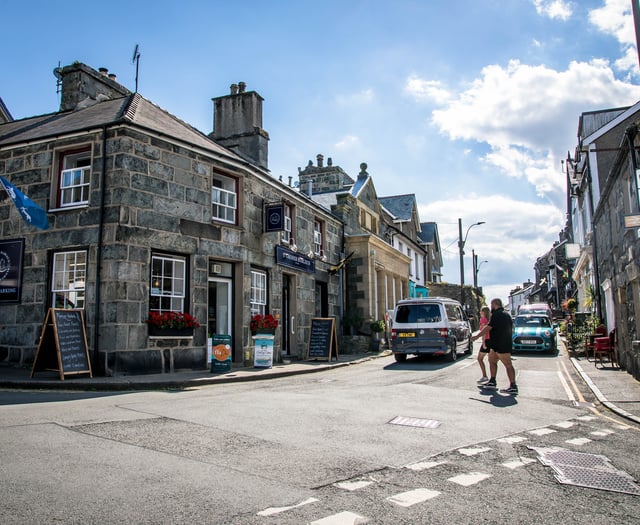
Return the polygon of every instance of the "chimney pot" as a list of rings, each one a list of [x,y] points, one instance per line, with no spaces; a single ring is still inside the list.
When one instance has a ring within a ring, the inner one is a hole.
[[[240,93],[244,93],[246,89],[246,83],[244,82],[239,82],[238,85],[239,91]]]
[[[99,71],[102,75],[107,76],[108,72],[108,68],[102,67],[101,68],[100,66]]]
[[[330,156],[327,160],[327,164],[328,166],[332,166],[332,159]]]
[[[235,84],[231,84],[230,88],[230,92],[233,96],[234,95],[238,93],[238,85],[234,83]]]
[[[113,73],[110,73],[108,76],[108,78],[114,81],[116,81],[117,77],[117,75]]]
[[[322,154],[318,154],[316,158],[317,158],[317,166],[321,168],[322,166],[323,168],[323,162],[324,158]]]

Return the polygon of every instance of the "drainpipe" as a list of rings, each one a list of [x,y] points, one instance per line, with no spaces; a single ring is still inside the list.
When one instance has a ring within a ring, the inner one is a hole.
[[[101,365],[99,358],[100,336],[99,332],[101,325],[100,319],[101,311],[101,273],[103,244],[104,210],[106,195],[105,187],[106,179],[106,156],[107,134],[107,125],[102,127],[102,155],[101,194],[99,212],[99,224],[96,257],[96,280],[94,334],[94,346],[93,355],[94,367],[95,365],[99,374],[105,371]]]
[[[589,194],[589,200],[588,200],[590,211],[590,215],[592,223],[592,238],[594,273],[597,317],[602,320],[602,307],[601,303],[600,280],[599,275],[600,271],[597,252],[597,238],[595,225],[593,222],[594,212],[593,191],[592,186],[591,167],[587,171],[587,182]]]

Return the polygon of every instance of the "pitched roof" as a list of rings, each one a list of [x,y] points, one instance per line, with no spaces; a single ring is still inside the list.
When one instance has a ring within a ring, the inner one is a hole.
[[[405,195],[401,195],[385,197],[379,197],[380,204],[393,216],[395,220],[406,221],[411,221],[414,216],[416,206],[415,195],[413,194],[407,194]]]
[[[137,93],[125,97],[104,101],[82,109],[42,115],[0,124],[0,146],[43,139],[119,123],[135,125],[233,159],[245,162],[243,158],[218,144],[201,132],[146,99]]]
[[[420,222],[421,230],[418,234],[420,240],[424,243],[437,243],[437,224],[434,222]]]

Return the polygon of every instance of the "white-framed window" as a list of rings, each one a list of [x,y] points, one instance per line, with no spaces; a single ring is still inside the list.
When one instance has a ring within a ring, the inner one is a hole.
[[[214,174],[212,181],[212,219],[235,224],[237,219],[237,181],[232,178],[217,174]]]
[[[267,272],[260,270],[251,270],[251,295],[250,302],[251,314],[252,316],[258,314],[265,315],[267,303]]]
[[[292,237],[292,230],[293,226],[292,215],[292,208],[288,205],[284,203],[284,228],[281,233],[281,238],[282,242],[287,244],[291,243]]]
[[[151,264],[149,311],[160,312],[173,311],[184,312],[186,291],[186,276],[187,258],[169,255],[153,254]]]
[[[314,220],[314,255],[321,256],[323,252],[323,243],[322,245],[323,233],[322,235],[323,226],[322,222],[318,220]]]
[[[80,150],[76,150],[68,152],[61,152],[59,155],[59,168],[56,204],[58,208],[84,206],[89,203],[91,171],[91,152],[89,147]]]
[[[84,309],[85,304],[87,254],[86,249],[74,251],[54,252],[52,261],[51,307],[58,308],[77,308]]]

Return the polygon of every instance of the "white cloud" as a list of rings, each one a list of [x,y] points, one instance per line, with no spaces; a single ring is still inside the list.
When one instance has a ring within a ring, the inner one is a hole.
[[[544,66],[529,66],[512,59],[506,67],[491,65],[484,68],[479,78],[440,109],[433,110],[432,122],[441,132],[451,138],[489,144],[492,150],[481,159],[487,164],[495,166],[511,177],[525,177],[541,196],[554,197],[548,194],[564,190],[563,181],[559,180],[560,161],[575,145],[578,116],[583,112],[635,103],[640,97],[640,87],[616,79],[608,63],[594,58],[590,63],[571,62],[565,71],[557,71]]]
[[[573,13],[573,3],[562,0],[532,0],[538,14],[554,19],[566,20],[570,18]]]
[[[452,95],[448,90],[443,87],[441,81],[431,80],[424,80],[414,75],[408,78],[404,88],[405,92],[417,100],[424,101],[432,101],[438,104],[443,104],[447,102],[451,99]]]
[[[620,43],[621,49],[622,57],[615,61],[614,65],[620,71],[628,71],[630,75],[638,76],[638,55],[636,49],[636,38],[631,3],[629,0],[605,0],[604,5],[589,12],[589,21],[599,30],[604,33],[612,36]]]

